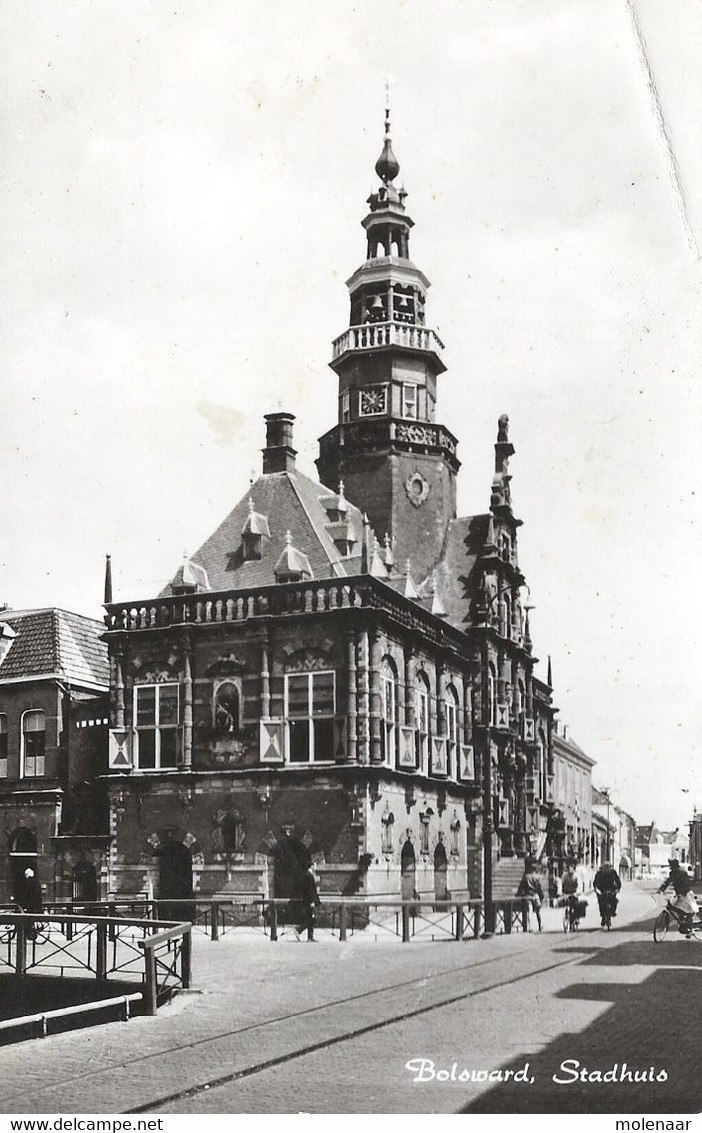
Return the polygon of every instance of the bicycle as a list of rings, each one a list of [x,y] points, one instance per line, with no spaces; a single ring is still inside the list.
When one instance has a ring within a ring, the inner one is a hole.
[[[567,898],[567,903],[564,908],[563,919],[563,931],[566,933],[576,931],[579,925],[580,917],[578,914],[578,907],[579,901],[576,895],[572,895]]]
[[[616,911],[617,903],[617,897],[615,892],[606,891],[598,895],[598,900],[600,907],[600,914],[603,928],[611,931],[612,923],[612,919]]]
[[[691,916],[678,909],[668,900],[665,907],[658,913],[653,926],[653,937],[655,942],[660,942],[665,938],[669,931],[675,931],[689,938],[693,936],[698,939],[702,939],[702,916],[700,912]]]

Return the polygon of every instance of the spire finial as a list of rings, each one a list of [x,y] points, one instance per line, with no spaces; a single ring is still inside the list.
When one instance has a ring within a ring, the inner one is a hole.
[[[390,106],[389,79],[385,80],[386,93],[385,126],[384,147],[375,167],[377,174],[385,184],[392,182],[399,172],[400,166],[393,152],[391,143]]]
[[[105,570],[104,591],[104,601],[106,605],[113,602],[111,563],[111,554],[107,553],[106,556]]]

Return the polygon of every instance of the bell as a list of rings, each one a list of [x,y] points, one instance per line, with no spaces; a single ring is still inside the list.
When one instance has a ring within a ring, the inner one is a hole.
[[[409,303],[409,298],[405,295],[400,295],[398,306],[401,308],[408,308],[410,304]]]
[[[369,307],[370,311],[376,313],[383,310],[383,303],[382,299],[379,295],[375,295],[372,300]]]

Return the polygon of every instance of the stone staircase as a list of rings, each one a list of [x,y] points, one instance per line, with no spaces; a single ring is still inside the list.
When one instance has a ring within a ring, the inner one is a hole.
[[[516,857],[500,858],[494,865],[492,883],[493,893],[493,900],[501,900],[515,897],[518,886],[524,873],[524,859]]]

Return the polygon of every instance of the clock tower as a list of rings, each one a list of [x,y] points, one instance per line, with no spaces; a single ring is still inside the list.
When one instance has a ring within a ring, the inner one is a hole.
[[[409,558],[414,579],[422,582],[440,557],[449,523],[456,515],[457,440],[435,417],[437,378],[445,369],[441,356],[444,344],[425,322],[425,304],[429,281],[409,258],[409,238],[413,222],[405,211],[405,191],[394,186],[400,168],[392,149],[388,109],[383,149],[375,168],[382,184],[367,198],[370,209],[362,223],[367,235],[366,259],[347,282],[350,293],[350,327],[334,341],[331,367],[339,377],[338,424],[319,440],[320,454],[316,463],[321,481],[335,491],[343,480],[347,497],[367,514],[378,540],[391,537],[395,562],[402,567]]]

